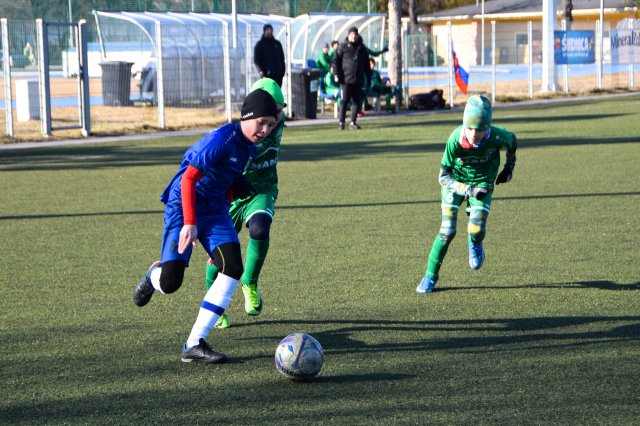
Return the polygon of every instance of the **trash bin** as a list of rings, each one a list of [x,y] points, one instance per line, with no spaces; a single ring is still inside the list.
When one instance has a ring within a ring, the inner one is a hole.
[[[133,64],[129,62],[117,61],[106,61],[99,64],[102,69],[102,87],[103,105],[108,106],[128,106],[132,104],[130,99],[131,89],[131,68]]]
[[[317,105],[318,79],[320,76],[320,70],[315,68],[301,68],[292,70],[291,80],[292,88],[291,113],[294,118],[303,118],[316,119]]]

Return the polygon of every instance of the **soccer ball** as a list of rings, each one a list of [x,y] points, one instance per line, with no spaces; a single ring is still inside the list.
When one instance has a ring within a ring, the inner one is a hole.
[[[294,333],[284,338],[279,344],[276,350],[275,357],[275,365],[277,369],[282,375],[291,380],[302,381],[309,380],[315,377],[321,370],[323,363],[323,350],[319,342],[310,335],[302,333]]]

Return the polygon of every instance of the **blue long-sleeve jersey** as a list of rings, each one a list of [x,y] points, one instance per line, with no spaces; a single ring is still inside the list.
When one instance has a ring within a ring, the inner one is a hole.
[[[160,198],[168,207],[182,211],[181,180],[187,168],[192,165],[204,175],[196,184],[196,216],[229,211],[229,204],[227,194],[230,186],[240,178],[249,160],[255,157],[255,145],[245,138],[240,128],[240,123],[225,125],[206,135],[193,145],[184,155],[178,171],[167,186]]]

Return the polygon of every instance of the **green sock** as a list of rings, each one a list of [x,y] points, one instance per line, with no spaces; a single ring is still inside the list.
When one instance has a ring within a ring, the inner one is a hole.
[[[244,284],[251,284],[255,283],[257,284],[259,276],[268,251],[269,243],[269,239],[263,240],[255,240],[249,237],[249,242],[246,251],[246,258],[244,268],[244,272],[240,281]]]
[[[434,280],[437,280],[439,272],[448,249],[449,243],[443,241],[438,237],[436,237],[430,252],[427,265],[426,276]]]
[[[209,290],[216,278],[218,273],[218,268],[212,263],[208,262],[207,264],[206,271],[206,289]]]

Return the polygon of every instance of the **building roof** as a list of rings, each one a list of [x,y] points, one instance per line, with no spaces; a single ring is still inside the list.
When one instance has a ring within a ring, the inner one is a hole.
[[[542,11],[543,0],[493,0],[484,2],[484,15],[519,14],[540,14]],[[419,20],[429,20],[434,18],[461,17],[469,17],[481,14],[481,0],[478,0],[478,6],[474,4],[440,11],[426,15],[421,15]],[[600,10],[600,0],[572,0],[573,8],[574,13],[581,10]],[[605,5],[605,9],[612,9],[623,10],[625,6],[626,0],[606,0]],[[557,5],[559,11],[564,9],[565,0],[557,0]]]

